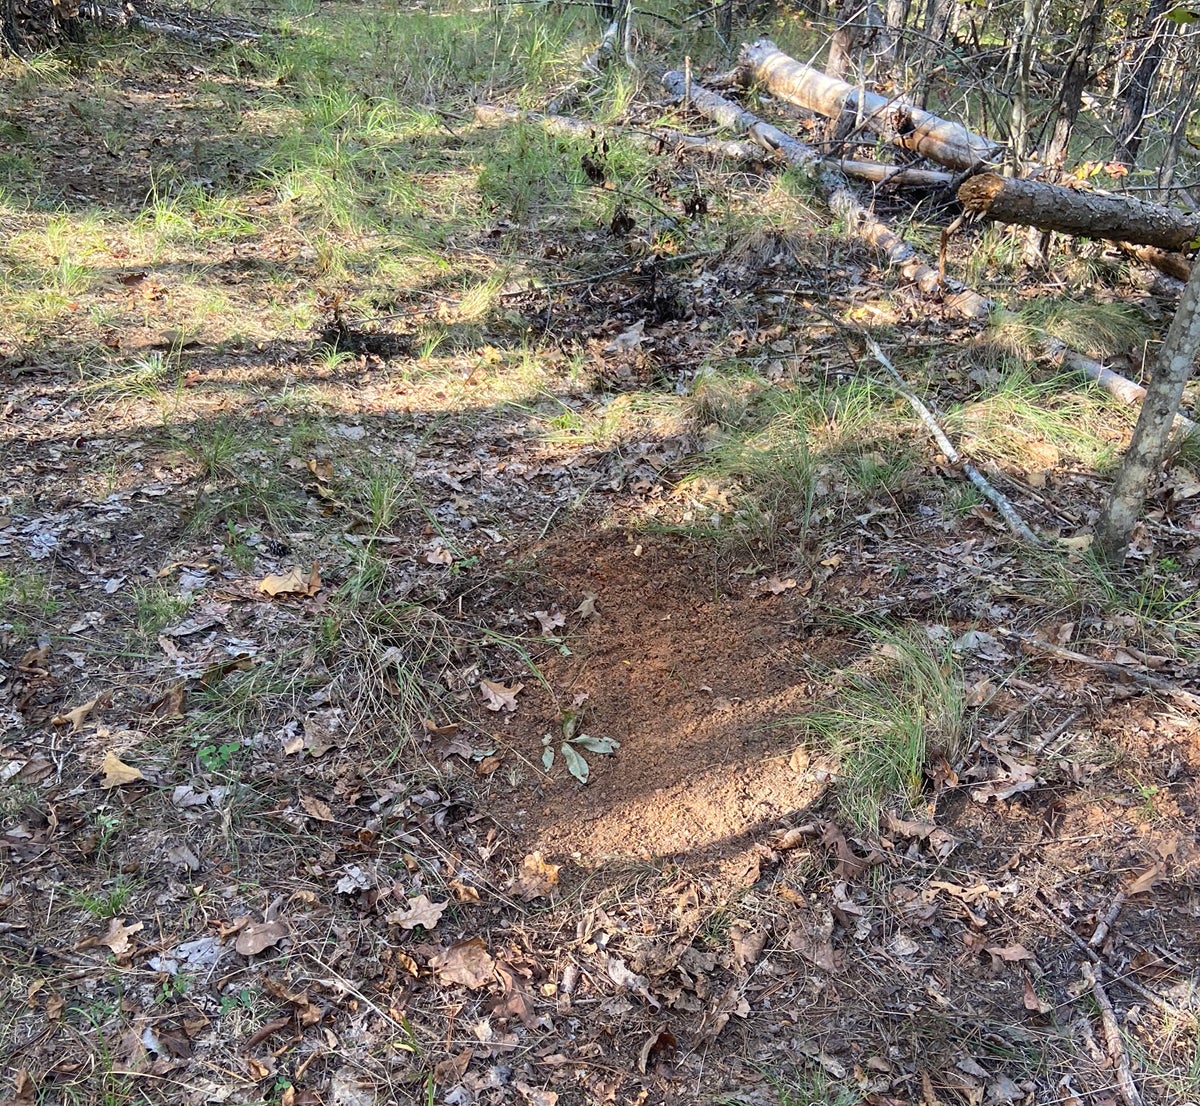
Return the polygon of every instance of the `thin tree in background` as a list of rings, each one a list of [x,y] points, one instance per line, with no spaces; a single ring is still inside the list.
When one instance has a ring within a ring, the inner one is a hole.
[[[1200,264],[1194,264],[1178,308],[1158,357],[1152,379],[1148,385],[1135,431],[1095,530],[1096,547],[1104,558],[1115,563],[1123,562],[1133,529],[1141,514],[1150,479],[1158,472],[1168,451],[1173,424],[1187,382],[1200,349]]]
[[[1133,70],[1124,88],[1124,102],[1115,145],[1115,159],[1131,168],[1134,164],[1144,136],[1144,127],[1148,114],[1152,89],[1163,59],[1166,40],[1176,25],[1164,16],[1170,5],[1169,0],[1150,0],[1140,35],[1141,42]]]
[[[1069,57],[1053,110],[1054,124],[1045,159],[1047,165],[1060,171],[1067,161],[1071,135],[1082,104],[1082,96],[1092,75],[1092,58],[1105,10],[1105,0],[1090,0],[1081,17],[1074,47]]]

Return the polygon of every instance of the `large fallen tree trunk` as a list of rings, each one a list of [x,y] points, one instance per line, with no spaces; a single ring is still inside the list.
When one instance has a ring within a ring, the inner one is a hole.
[[[759,83],[774,96],[832,119],[852,117],[854,126],[860,125],[888,142],[955,169],[972,170],[997,159],[1001,150],[997,144],[964,128],[909,104],[858,88],[829,76],[786,55],[771,41],[763,39],[743,47],[740,57],[741,75],[749,83]]]
[[[984,173],[970,178],[958,188],[958,198],[966,210],[1004,223],[1025,225],[1084,237],[1109,239],[1147,245],[1170,251],[1183,249],[1200,236],[1200,215],[1121,196],[1077,190],[1042,182]]]
[[[585,139],[600,135],[614,135],[655,153],[679,151],[761,163],[765,160],[783,160],[777,152],[752,142],[694,135],[671,128],[611,127],[568,116],[533,112],[482,104],[475,107],[476,122],[488,126],[527,123],[541,126],[550,133]],[[956,178],[950,173],[889,165],[881,162],[840,160],[830,162],[848,176],[886,186],[924,188],[948,188]]]
[[[688,80],[682,72],[670,71],[663,75],[662,82],[667,91],[721,125],[749,137],[810,177],[823,195],[832,212],[865,241],[883,254],[891,264],[926,293],[944,292],[947,303],[966,317],[983,318],[990,312],[991,303],[975,291],[948,283],[907,243],[866,209],[851,190],[846,176],[824,160],[815,150],[716,93]]]

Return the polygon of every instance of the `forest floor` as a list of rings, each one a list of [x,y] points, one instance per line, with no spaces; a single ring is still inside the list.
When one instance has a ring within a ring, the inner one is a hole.
[[[889,273],[823,215],[802,179],[475,123],[469,101],[541,103],[575,78],[593,28],[545,13],[399,12],[328,4],[280,16],[271,42],[207,53],[154,39],[96,43],[8,68],[0,102],[0,719],[0,1054],[8,1099],[21,1103],[650,1103],[1095,1104],[1124,1101],[1114,1057],[1124,1058],[1146,1103],[1200,1102],[1198,580],[1199,478],[1188,442],[1165,474],[1121,573],[1090,560],[1085,536],[1131,426],[1129,409],[1032,356],[1029,334],[1052,332],[1139,375],[1148,339],[1171,315],[1119,261],[1063,243],[1052,280],[1020,271],[1013,237],[976,227],[951,250],[950,267],[1008,305],[987,324],[960,321]],[[1047,541],[1023,548],[926,437],[856,337],[864,329],[882,345],[959,442]],[[614,76],[579,111],[648,120],[655,92]],[[880,197],[880,208],[926,246],[937,242],[936,204],[917,221],[904,197]],[[785,45],[802,26],[765,27]]]

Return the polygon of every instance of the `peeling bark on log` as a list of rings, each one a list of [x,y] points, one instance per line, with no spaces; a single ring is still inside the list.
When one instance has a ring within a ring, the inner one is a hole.
[[[986,173],[971,177],[960,186],[957,195],[965,210],[1005,223],[1024,225],[1084,237],[1116,240],[1152,246],[1164,250],[1181,250],[1200,236],[1200,215],[1121,196],[1081,191],[1047,183]]]
[[[815,150],[725,98],[693,81],[690,86],[682,72],[670,71],[663,75],[662,83],[668,92],[682,100],[686,97],[694,108],[721,125],[748,136],[768,150],[774,152],[792,166],[808,174],[820,190],[834,215],[843,219],[858,236],[883,254],[891,264],[927,294],[943,291],[948,304],[968,318],[983,318],[991,308],[990,302],[972,290],[943,281],[915,250],[864,207],[850,189],[845,175],[821,158]]]
[[[970,170],[996,160],[1001,152],[997,144],[962,127],[911,105],[863,90],[824,74],[789,57],[768,40],[762,39],[743,48],[740,59],[745,76],[762,85],[774,96],[833,119],[849,115],[861,120],[864,127],[890,143],[955,169]]]

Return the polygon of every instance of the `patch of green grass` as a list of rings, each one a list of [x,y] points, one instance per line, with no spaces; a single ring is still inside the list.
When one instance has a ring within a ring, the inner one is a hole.
[[[97,918],[108,919],[120,915],[129,908],[129,902],[134,890],[132,883],[124,877],[117,877],[110,884],[95,890],[76,889],[70,890],[70,902]]]
[[[693,473],[678,490],[696,503],[692,513],[715,511],[721,528],[771,544],[785,531],[805,542],[816,518],[835,525],[863,499],[882,494],[893,495],[908,483],[920,457],[914,447],[912,426],[893,394],[865,379],[843,385],[819,387],[761,388],[739,382],[736,376],[727,385],[705,379],[692,407],[704,417],[724,420],[728,425],[694,462]]]
[[[1122,443],[1121,431],[1129,426],[1130,413],[1097,388],[1082,387],[1072,378],[1058,377],[1035,382],[1023,367],[1005,375],[994,387],[950,414],[946,422],[948,432],[961,438],[961,446],[968,455],[986,456],[1027,471],[1051,469],[1070,458],[1103,469],[1115,461]]]
[[[884,809],[897,806],[905,813],[919,808],[926,763],[931,754],[943,755],[953,764],[961,752],[965,735],[962,681],[957,662],[950,650],[933,644],[923,632],[895,633],[872,631],[872,650],[855,668],[835,678],[839,685],[831,704],[817,708],[796,721],[807,738],[825,747],[840,760],[834,792],[840,813],[853,827],[874,832]]]
[[[15,630],[20,620],[31,619],[44,620],[52,617],[62,608],[62,602],[55,593],[50,578],[36,571],[16,571],[8,569],[0,571],[0,625],[7,623]]]
[[[146,637],[153,638],[164,628],[178,622],[184,618],[192,603],[191,597],[186,595],[173,595],[160,585],[140,586],[134,588],[135,619],[138,631]]]
[[[1150,326],[1144,315],[1133,306],[1118,302],[1070,301],[1062,299],[1037,299],[1025,302],[1018,310],[999,308],[992,318],[988,336],[990,341],[1026,359],[1032,359],[1040,355],[1040,341],[1046,336],[1057,338],[1068,346],[1092,357],[1102,358],[1139,349],[1150,334]]]

